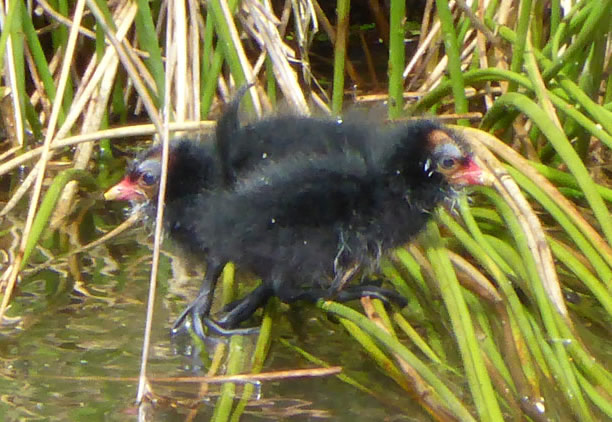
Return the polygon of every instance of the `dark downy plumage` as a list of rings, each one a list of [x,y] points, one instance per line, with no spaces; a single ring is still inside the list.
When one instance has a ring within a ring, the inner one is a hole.
[[[218,122],[216,134],[201,142],[185,138],[173,140],[170,145],[164,224],[166,228],[176,226],[175,222],[185,220],[179,215],[183,206],[181,200],[196,194],[204,195],[212,191],[231,187],[237,178],[255,169],[297,154],[324,154],[354,149],[357,155],[369,158],[368,143],[373,137],[369,126],[336,120],[294,116],[278,116],[254,122],[241,127],[238,118],[238,105],[244,89],[229,106]],[[161,168],[161,145],[157,144],[142,153],[128,166],[125,178],[105,193],[106,200],[130,200],[134,210],[140,210],[150,220],[155,218]],[[194,313],[194,309],[200,309],[199,316],[208,314],[217,277],[225,263],[207,259],[207,274],[198,298],[176,321],[174,329],[181,325],[186,315]],[[182,248],[201,258],[202,252],[194,243],[189,233],[182,235],[179,229],[165,231]]]
[[[218,331],[235,328],[274,295],[287,302],[325,298],[349,300],[362,296],[393,297],[388,291],[371,285],[341,286],[356,268],[373,269],[384,252],[407,242],[423,227],[435,207],[454,195],[456,187],[480,182],[481,172],[472,160],[466,145],[455,133],[432,121],[423,120],[376,131],[364,128],[370,137],[365,148],[342,148],[322,154],[303,154],[281,160],[253,170],[232,189],[218,189],[182,199],[169,219],[175,225],[167,227],[172,237],[192,248],[192,252],[206,254],[210,266],[200,295],[176,323],[190,314],[200,336],[205,332],[199,324],[202,317]],[[233,261],[238,269],[247,270],[262,278],[263,284],[244,298],[231,304],[218,322],[207,319],[215,281],[227,261]]]
[[[226,261],[235,261],[239,269],[250,271],[264,280],[262,286],[227,308],[229,312],[220,319],[217,329],[234,328],[274,294],[287,302],[334,296],[338,300],[348,300],[367,295],[384,298],[395,297],[393,293],[375,286],[342,286],[360,266],[373,270],[382,252],[407,242],[424,224],[435,205],[452,195],[454,186],[479,182],[480,170],[472,163],[465,145],[456,135],[434,121],[423,120],[384,129],[361,122],[349,122],[290,116],[269,118],[241,127],[238,121],[238,97],[218,122],[215,145],[182,139],[171,143],[164,223],[167,235],[191,254],[207,257],[207,273],[198,297],[174,323],[174,331],[191,315],[198,334],[204,335],[200,319],[208,317],[216,281]],[[106,193],[107,199],[127,199],[144,208],[146,215],[154,216],[160,173],[161,146],[155,146],[141,154],[129,168],[125,178]]]
[[[372,134],[368,126],[327,119],[298,116],[277,116],[257,121],[241,127],[238,114],[239,103],[246,90],[242,88],[218,121],[214,135],[194,138],[185,137],[170,141],[167,185],[165,202],[167,206],[176,199],[222,187],[230,188],[239,176],[259,167],[295,154],[324,154],[330,152],[339,152],[346,148],[354,149],[364,156],[369,156],[368,151],[364,151]],[[162,145],[157,144],[138,155],[128,167],[124,178],[105,193],[106,200],[129,200],[135,209],[143,209],[147,217],[155,217],[161,170]]]

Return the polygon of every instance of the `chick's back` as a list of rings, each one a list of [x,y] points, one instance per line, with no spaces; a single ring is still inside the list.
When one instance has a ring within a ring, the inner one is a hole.
[[[209,254],[221,261],[234,261],[239,268],[247,269],[266,280],[283,280],[283,283],[315,285],[330,279],[334,272],[334,258],[338,254],[342,233],[350,231],[356,216],[368,212],[372,207],[373,180],[368,177],[369,169],[362,157],[351,152],[342,152],[336,154],[297,156],[263,168],[240,182],[234,190],[218,190],[188,198],[181,208],[183,216],[175,227],[169,227],[173,237],[183,236],[190,237],[192,246],[198,250]]]

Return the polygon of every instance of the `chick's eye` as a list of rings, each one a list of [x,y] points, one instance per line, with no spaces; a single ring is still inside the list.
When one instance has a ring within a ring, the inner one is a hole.
[[[156,177],[152,174],[147,172],[148,173],[144,173],[141,177],[141,181],[146,185],[149,186],[153,185],[156,181]]]
[[[450,170],[454,168],[457,164],[457,160],[454,158],[446,158],[442,160],[440,164],[440,167],[445,170]]]

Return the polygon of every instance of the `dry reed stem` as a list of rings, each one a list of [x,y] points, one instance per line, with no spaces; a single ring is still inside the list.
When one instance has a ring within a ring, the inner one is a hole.
[[[37,175],[23,231],[19,250],[10,268],[6,281],[4,293],[0,307],[0,324],[2,323],[4,315],[14,288],[22,262],[27,240],[30,234],[34,220],[38,203],[40,198],[47,160],[50,158],[49,152],[58,119],[62,101],[60,100],[54,103],[46,135],[40,160],[40,168]],[[67,83],[77,39],[78,30],[85,6],[84,0],[79,0],[76,5],[74,19],[75,24],[71,29],[69,35],[61,71],[57,92],[57,98],[61,99],[64,95]]]
[[[54,142],[50,147],[51,152],[54,153],[66,147],[77,145],[84,142],[96,141],[107,138],[112,139],[134,137],[149,136],[157,134],[157,128],[152,124],[143,124],[141,125],[133,125],[109,129],[68,137]],[[208,120],[203,121],[170,123],[169,128],[171,132],[204,132],[206,133],[215,128],[216,122]],[[44,147],[39,147],[30,150],[21,155],[14,158],[7,162],[0,165],[0,177],[19,166],[41,155]]]

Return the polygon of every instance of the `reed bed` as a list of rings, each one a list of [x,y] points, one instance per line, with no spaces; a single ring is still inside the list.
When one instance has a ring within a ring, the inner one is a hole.
[[[612,137],[612,1],[459,0],[332,2],[302,1],[210,0],[203,2],[57,0],[40,2],[7,2],[1,10],[2,32],[0,39],[3,133],[0,175],[10,181],[0,215],[19,230],[1,279],[3,291],[0,318],[4,316],[21,274],[33,270],[32,256],[54,232],[68,245],[66,258],[91,247],[80,243],[74,215],[83,191],[103,192],[122,172],[112,143],[136,144],[147,138],[166,140],[178,134],[211,130],[218,112],[239,86],[255,83],[244,104],[251,116],[267,115],[282,107],[300,113],[340,115],[347,108],[385,102],[390,120],[434,114],[461,129],[491,177],[491,186],[478,188],[448,209],[441,209],[417,241],[392,253],[382,264],[383,276],[411,302],[405,310],[390,313],[377,301],[363,300],[359,310],[328,301],[317,304],[322,311],[335,315],[360,349],[435,421],[564,420],[596,421],[612,417],[612,375],[608,350],[612,345],[612,234],[610,172]],[[243,347],[247,339],[235,335],[226,347],[210,351],[211,370],[222,368],[229,374],[261,372],[271,342],[276,342],[321,366],[343,365],[339,362],[321,362],[314,351],[273,336],[278,303],[267,307],[255,348]],[[226,383],[216,401],[212,421],[239,421],[254,390],[250,383],[238,394],[234,383]],[[145,407],[155,395],[155,384],[147,382],[147,340],[145,336],[138,401]],[[383,400],[374,381],[364,385],[344,372],[337,377],[377,400]],[[227,301],[232,300],[233,272],[226,268],[223,289]],[[150,305],[156,290],[153,270]],[[3,236],[14,236],[13,230],[3,230]],[[159,254],[159,230],[154,255]]]

